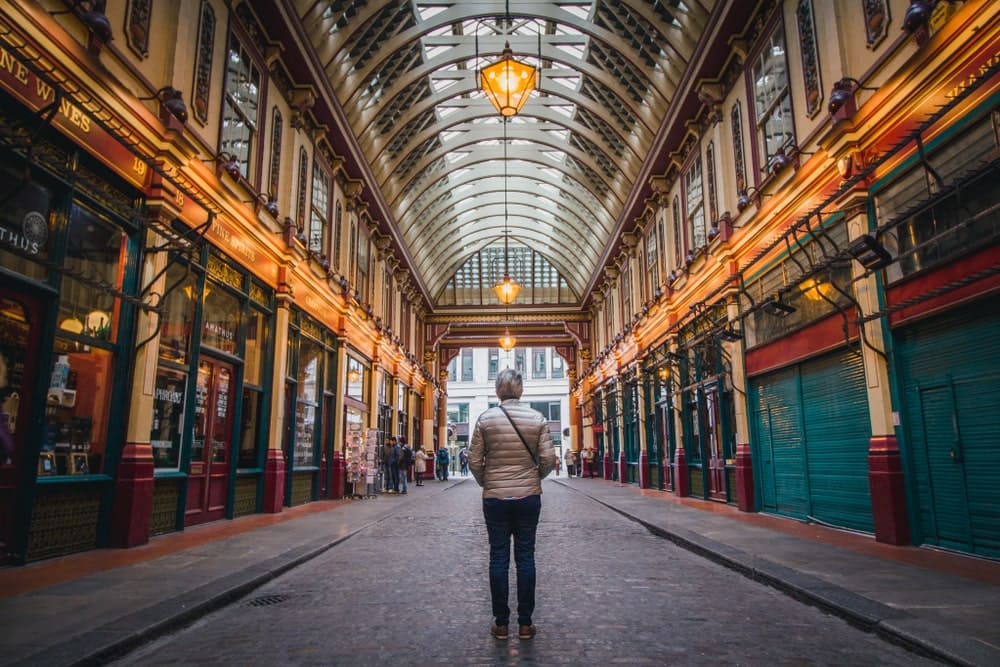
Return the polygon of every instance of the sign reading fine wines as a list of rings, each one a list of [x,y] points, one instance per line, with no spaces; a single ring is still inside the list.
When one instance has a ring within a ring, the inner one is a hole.
[[[77,104],[64,93],[21,61],[9,45],[0,40],[0,81],[3,87],[33,112],[56,105],[51,123],[61,131],[89,149],[92,154],[137,188],[144,189],[150,172],[145,161],[135,155],[93,119]]]

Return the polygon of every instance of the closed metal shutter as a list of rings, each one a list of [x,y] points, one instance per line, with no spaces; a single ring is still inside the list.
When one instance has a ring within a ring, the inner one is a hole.
[[[912,475],[910,490],[916,496],[917,538],[927,543],[1000,558],[1000,335],[1000,298],[994,297],[894,332],[902,387],[903,447]]]
[[[804,407],[805,439],[807,446],[807,463],[812,517],[820,521],[848,528],[870,532],[874,531],[868,475],[868,459],[871,431],[863,364],[860,354],[843,352],[805,363],[800,368]]]
[[[752,380],[755,438],[752,449],[760,487],[763,510],[803,519],[814,519],[824,523],[865,531],[873,531],[867,460],[870,437],[870,423],[861,357],[846,350],[756,378]]]

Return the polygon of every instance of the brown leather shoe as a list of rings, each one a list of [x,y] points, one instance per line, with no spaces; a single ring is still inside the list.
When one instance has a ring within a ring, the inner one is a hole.
[[[493,625],[490,630],[491,634],[495,639],[502,640],[506,640],[509,636],[509,632],[508,625]]]
[[[536,626],[532,625],[519,625],[519,639],[524,640],[528,640],[532,639],[535,635],[537,631]]]

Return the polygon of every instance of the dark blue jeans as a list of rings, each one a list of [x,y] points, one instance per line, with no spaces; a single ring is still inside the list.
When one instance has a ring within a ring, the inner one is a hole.
[[[536,573],[534,556],[536,532],[541,506],[541,495],[532,495],[520,499],[510,500],[483,498],[483,511],[489,538],[490,550],[489,576],[493,615],[497,625],[508,625],[510,616],[509,597],[509,569],[511,536],[514,541],[514,555],[517,575],[518,625],[530,625],[535,604]]]

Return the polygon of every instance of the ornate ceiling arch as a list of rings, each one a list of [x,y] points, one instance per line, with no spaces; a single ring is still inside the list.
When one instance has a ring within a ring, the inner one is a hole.
[[[580,298],[601,268],[605,252],[620,224],[626,201],[635,188],[645,160],[709,18],[715,0],[611,0],[564,2],[421,0],[290,0],[385,201],[421,284],[434,299],[468,258],[488,245],[502,245],[505,221],[512,240],[542,254]],[[478,89],[477,69],[495,61],[508,41],[518,59],[540,67],[540,85],[520,114],[507,124],[506,165],[501,118]]]

